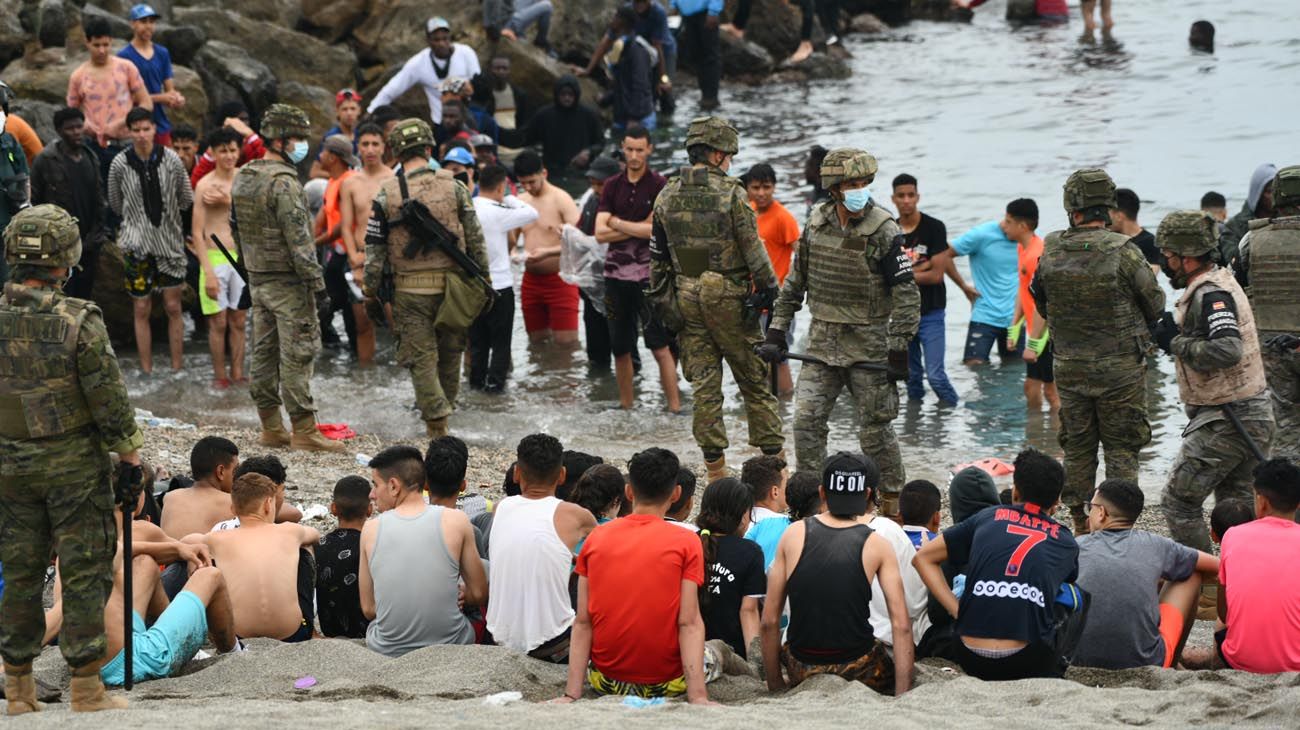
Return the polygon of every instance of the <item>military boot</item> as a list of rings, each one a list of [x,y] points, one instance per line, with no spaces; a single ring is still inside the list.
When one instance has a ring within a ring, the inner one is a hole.
[[[38,712],[44,709],[44,704],[37,701],[36,687],[32,672],[32,664],[16,665],[4,662],[5,680],[5,695],[7,702],[7,715],[14,716],[34,712]]]
[[[258,409],[258,414],[261,424],[261,433],[259,439],[259,445],[273,447],[285,447],[291,444],[290,434],[285,430],[279,407],[267,409]]]
[[[425,421],[427,438],[431,439],[439,438],[449,434],[448,420],[447,416],[442,418],[434,419]]]
[[[879,510],[879,515],[898,521],[899,519],[899,494],[882,494],[880,501]]]
[[[786,451],[783,447],[776,451],[769,453],[769,450],[765,449],[762,450],[763,455],[768,456],[774,456],[783,461],[789,464],[787,457]]]
[[[725,478],[730,476],[730,472],[727,467],[725,461],[725,455],[719,455],[716,459],[711,461],[705,456],[706,476],[706,482],[710,484],[719,479]]]
[[[104,710],[124,709],[128,708],[128,701],[123,697],[108,695],[99,673],[103,662],[99,661],[73,670],[73,676],[71,680],[71,712],[92,712]]]
[[[291,448],[295,450],[342,453],[346,450],[346,446],[342,442],[329,439],[322,435],[317,428],[317,421],[313,414],[293,418],[293,431],[290,441]]]

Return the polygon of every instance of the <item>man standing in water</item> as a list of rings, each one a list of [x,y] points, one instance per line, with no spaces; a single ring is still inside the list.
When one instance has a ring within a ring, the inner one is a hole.
[[[321,267],[318,263],[302,188],[295,167],[307,155],[311,121],[299,107],[273,103],[263,116],[261,128],[267,154],[241,167],[231,187],[230,228],[250,278],[254,337],[251,358],[251,393],[261,421],[260,444],[312,451],[344,451],[343,443],[326,439],[316,428],[316,411],[310,387],[314,359],[321,349],[318,311],[329,306]],[[293,428],[292,436],[285,431],[280,414],[282,403],[289,414]]]
[[[343,181],[339,194],[341,236],[345,247],[349,268],[356,283],[364,279],[365,250],[365,233],[375,194],[383,183],[394,175],[393,169],[384,164],[385,145],[384,132],[377,124],[366,122],[357,128],[358,156],[363,166]],[[374,322],[380,326],[384,322]]]
[[[650,248],[652,291],[659,291],[660,309],[681,320],[680,339],[684,375],[695,389],[694,436],[703,453],[709,483],[727,476],[724,455],[728,440],[722,417],[722,361],[730,366],[746,406],[751,444],[771,455],[782,453],[784,441],[776,397],[767,387],[766,369],[753,348],[762,339],[758,324],[758,311],[771,308],[780,289],[756,226],[756,218],[741,184],[725,174],[738,150],[738,132],[727,120],[712,116],[691,121],[685,143],[691,164],[665,186],[656,199]]]
[[[881,467],[881,514],[891,517],[897,514],[898,495],[907,479],[891,422],[899,412],[896,382],[908,376],[908,341],[917,334],[920,316],[920,298],[899,228],[888,213],[871,202],[868,188],[878,169],[876,158],[862,150],[843,148],[828,152],[820,167],[821,184],[832,196],[812,210],[796,255],[796,261],[783,286],[760,355],[769,362],[777,362],[787,350],[785,332],[806,295],[812,316],[807,354],[822,362],[804,364],[797,383],[794,429],[798,470],[818,470],[825,460],[829,416],[841,391],[847,386],[856,403],[861,450]],[[867,369],[853,366],[865,362]]]
[[[1049,324],[1054,345],[1054,372],[1060,397],[1061,426],[1058,439],[1063,450],[1066,479],[1060,502],[1071,510],[1076,535],[1088,533],[1084,504],[1096,483],[1098,445],[1105,448],[1107,478],[1137,481],[1139,450],[1150,441],[1151,431],[1147,413],[1146,374],[1147,325],[1161,319],[1166,299],[1143,255],[1127,236],[1106,230],[1110,210],[1117,207],[1114,182],[1103,169],[1081,169],[1070,175],[1064,186],[1064,206],[1072,227],[1048,235],[1031,290],[1039,313],[1029,337],[1039,339]]]
[[[1183,545],[1211,553],[1210,538],[1201,509],[1205,499],[1213,491],[1217,504],[1229,498],[1252,499],[1252,475],[1259,462],[1246,440],[1251,439],[1266,455],[1273,435],[1273,417],[1254,314],[1244,292],[1228,270],[1215,265],[1210,258],[1217,247],[1214,220],[1198,210],[1171,213],[1160,223],[1157,238],[1164,270],[1174,288],[1187,290],[1175,305],[1175,315],[1162,318],[1153,333],[1159,347],[1175,358],[1178,385],[1190,422],[1184,430],[1184,440],[1161,501],[1171,536]],[[1229,409],[1250,436],[1243,436],[1233,424]]]

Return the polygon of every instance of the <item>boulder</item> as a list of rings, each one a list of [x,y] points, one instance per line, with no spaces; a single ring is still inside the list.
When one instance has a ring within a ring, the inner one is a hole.
[[[200,48],[207,40],[207,34],[202,28],[192,25],[172,25],[160,22],[155,32],[154,41],[166,47],[171,55],[173,64],[190,65]]]
[[[910,19],[961,22],[970,22],[973,16],[973,11],[961,8],[954,8],[949,0],[911,0],[910,7]]]
[[[446,18],[451,26],[453,39],[477,48],[482,46],[482,18],[481,3],[460,0],[371,0],[368,17],[351,33],[359,54],[364,61],[380,62],[390,67],[400,67],[411,55],[427,46],[425,24],[430,17],[439,15]],[[552,30],[559,27],[558,19],[552,19]],[[584,3],[596,0],[579,0]]]
[[[617,5],[609,0],[567,0],[561,3],[555,3],[556,7],[550,30],[549,39],[553,46],[566,60],[585,65],[590,58],[605,31]],[[550,98],[549,92],[545,98]]]
[[[867,34],[880,34],[887,31],[889,27],[883,20],[871,13],[864,13],[853,16],[850,20],[847,29],[854,33]]]
[[[185,124],[202,133],[210,110],[209,99],[201,77],[198,73],[189,67],[173,64],[175,88],[186,98],[186,104],[179,108],[168,109],[168,116],[174,125]]]
[[[336,42],[348,36],[354,28],[361,24],[367,17],[367,0],[302,0],[302,26],[327,42]]]
[[[80,9],[80,19],[72,21],[74,27],[82,25],[87,18],[101,18],[107,21],[114,37],[129,42],[133,36],[133,32],[129,22],[125,19],[124,15],[113,13],[95,5],[88,4]]]
[[[210,39],[238,46],[238,53],[275,69],[277,79],[337,89],[356,85],[358,74],[356,56],[345,46],[328,44],[314,37],[293,31],[268,21],[251,19],[232,11],[209,8],[179,8],[176,12],[177,22],[201,27]]]
[[[800,41],[801,14],[796,5],[787,3],[783,0],[753,0],[750,19],[745,30],[745,40],[763,47],[773,59],[784,59],[794,52]],[[723,17],[728,20],[734,17],[736,0],[728,0]]]
[[[765,74],[773,68],[774,62],[772,55],[763,47],[752,41],[736,39],[729,34],[722,32],[720,46],[722,66],[722,72],[726,77],[757,74]]]
[[[10,110],[13,115],[20,117],[30,125],[45,145],[53,143],[57,138],[57,132],[53,125],[53,116],[56,111],[63,107],[62,103],[56,104],[37,100],[20,98],[12,101]]]
[[[909,22],[913,17],[913,7],[924,3],[928,0],[841,0],[841,7],[852,16],[856,17],[864,13],[874,15],[890,27],[898,26]],[[944,3],[950,6],[950,0]],[[855,31],[853,32],[869,32],[869,31]]]
[[[321,87],[303,84],[293,81],[286,81],[279,84],[279,101],[302,108],[311,120],[313,129],[321,133],[335,125],[334,93]],[[427,105],[423,116],[427,116]]]
[[[525,91],[536,107],[548,103],[553,99],[555,83],[562,76],[573,72],[568,66],[549,57],[545,52],[528,42],[517,42],[504,38],[492,46],[484,46],[479,53],[480,65],[487,68],[491,58],[499,53],[511,58],[511,82]],[[602,92],[595,82],[585,78],[580,80],[583,100],[593,105]]]
[[[24,29],[19,17],[20,4],[19,0],[0,0],[0,67],[23,55],[28,38],[28,34]]]
[[[846,60],[838,56],[825,53],[815,53],[798,63],[785,62],[778,66],[771,79],[782,81],[798,81],[828,79],[845,79],[851,77],[851,70]]]
[[[40,43],[44,48],[65,47],[69,22],[68,14],[61,0],[41,0],[38,6],[38,28],[37,35]]]
[[[13,61],[0,72],[0,76],[14,91],[19,99],[26,101],[39,101],[61,106],[65,104],[69,75],[86,59],[84,55],[67,58],[61,53],[39,53]]]
[[[175,0],[174,18],[179,19],[180,8],[201,8],[229,10],[247,18],[274,23],[286,29],[297,27],[301,17],[301,0]]]
[[[202,80],[208,96],[209,106],[216,107],[231,101],[242,101],[255,119],[265,108],[276,101],[278,93],[277,78],[267,65],[251,57],[238,46],[222,41],[212,40],[203,45],[194,60],[194,69]]]

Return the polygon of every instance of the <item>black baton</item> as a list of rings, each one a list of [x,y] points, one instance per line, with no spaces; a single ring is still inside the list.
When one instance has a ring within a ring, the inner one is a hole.
[[[246,285],[248,285],[248,278],[229,251],[215,234],[210,234],[211,240],[231,265],[244,283]]]
[[[1245,442],[1256,458],[1260,462],[1266,461],[1267,457],[1262,451],[1256,442],[1246,430],[1244,425],[1237,414],[1233,410],[1229,404],[1224,403],[1219,406],[1222,411]]]
[[[806,363],[822,365],[827,365],[829,364],[817,358],[802,354],[787,352],[783,354],[786,358]],[[853,369],[887,372],[887,366],[874,363],[862,362],[858,362],[848,366]]]

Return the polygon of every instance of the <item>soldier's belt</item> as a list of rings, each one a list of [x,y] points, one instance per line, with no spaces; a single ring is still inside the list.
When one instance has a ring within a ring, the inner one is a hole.
[[[446,271],[419,271],[419,272],[397,273],[394,277],[394,287],[396,291],[417,294],[443,294],[446,287]]]

